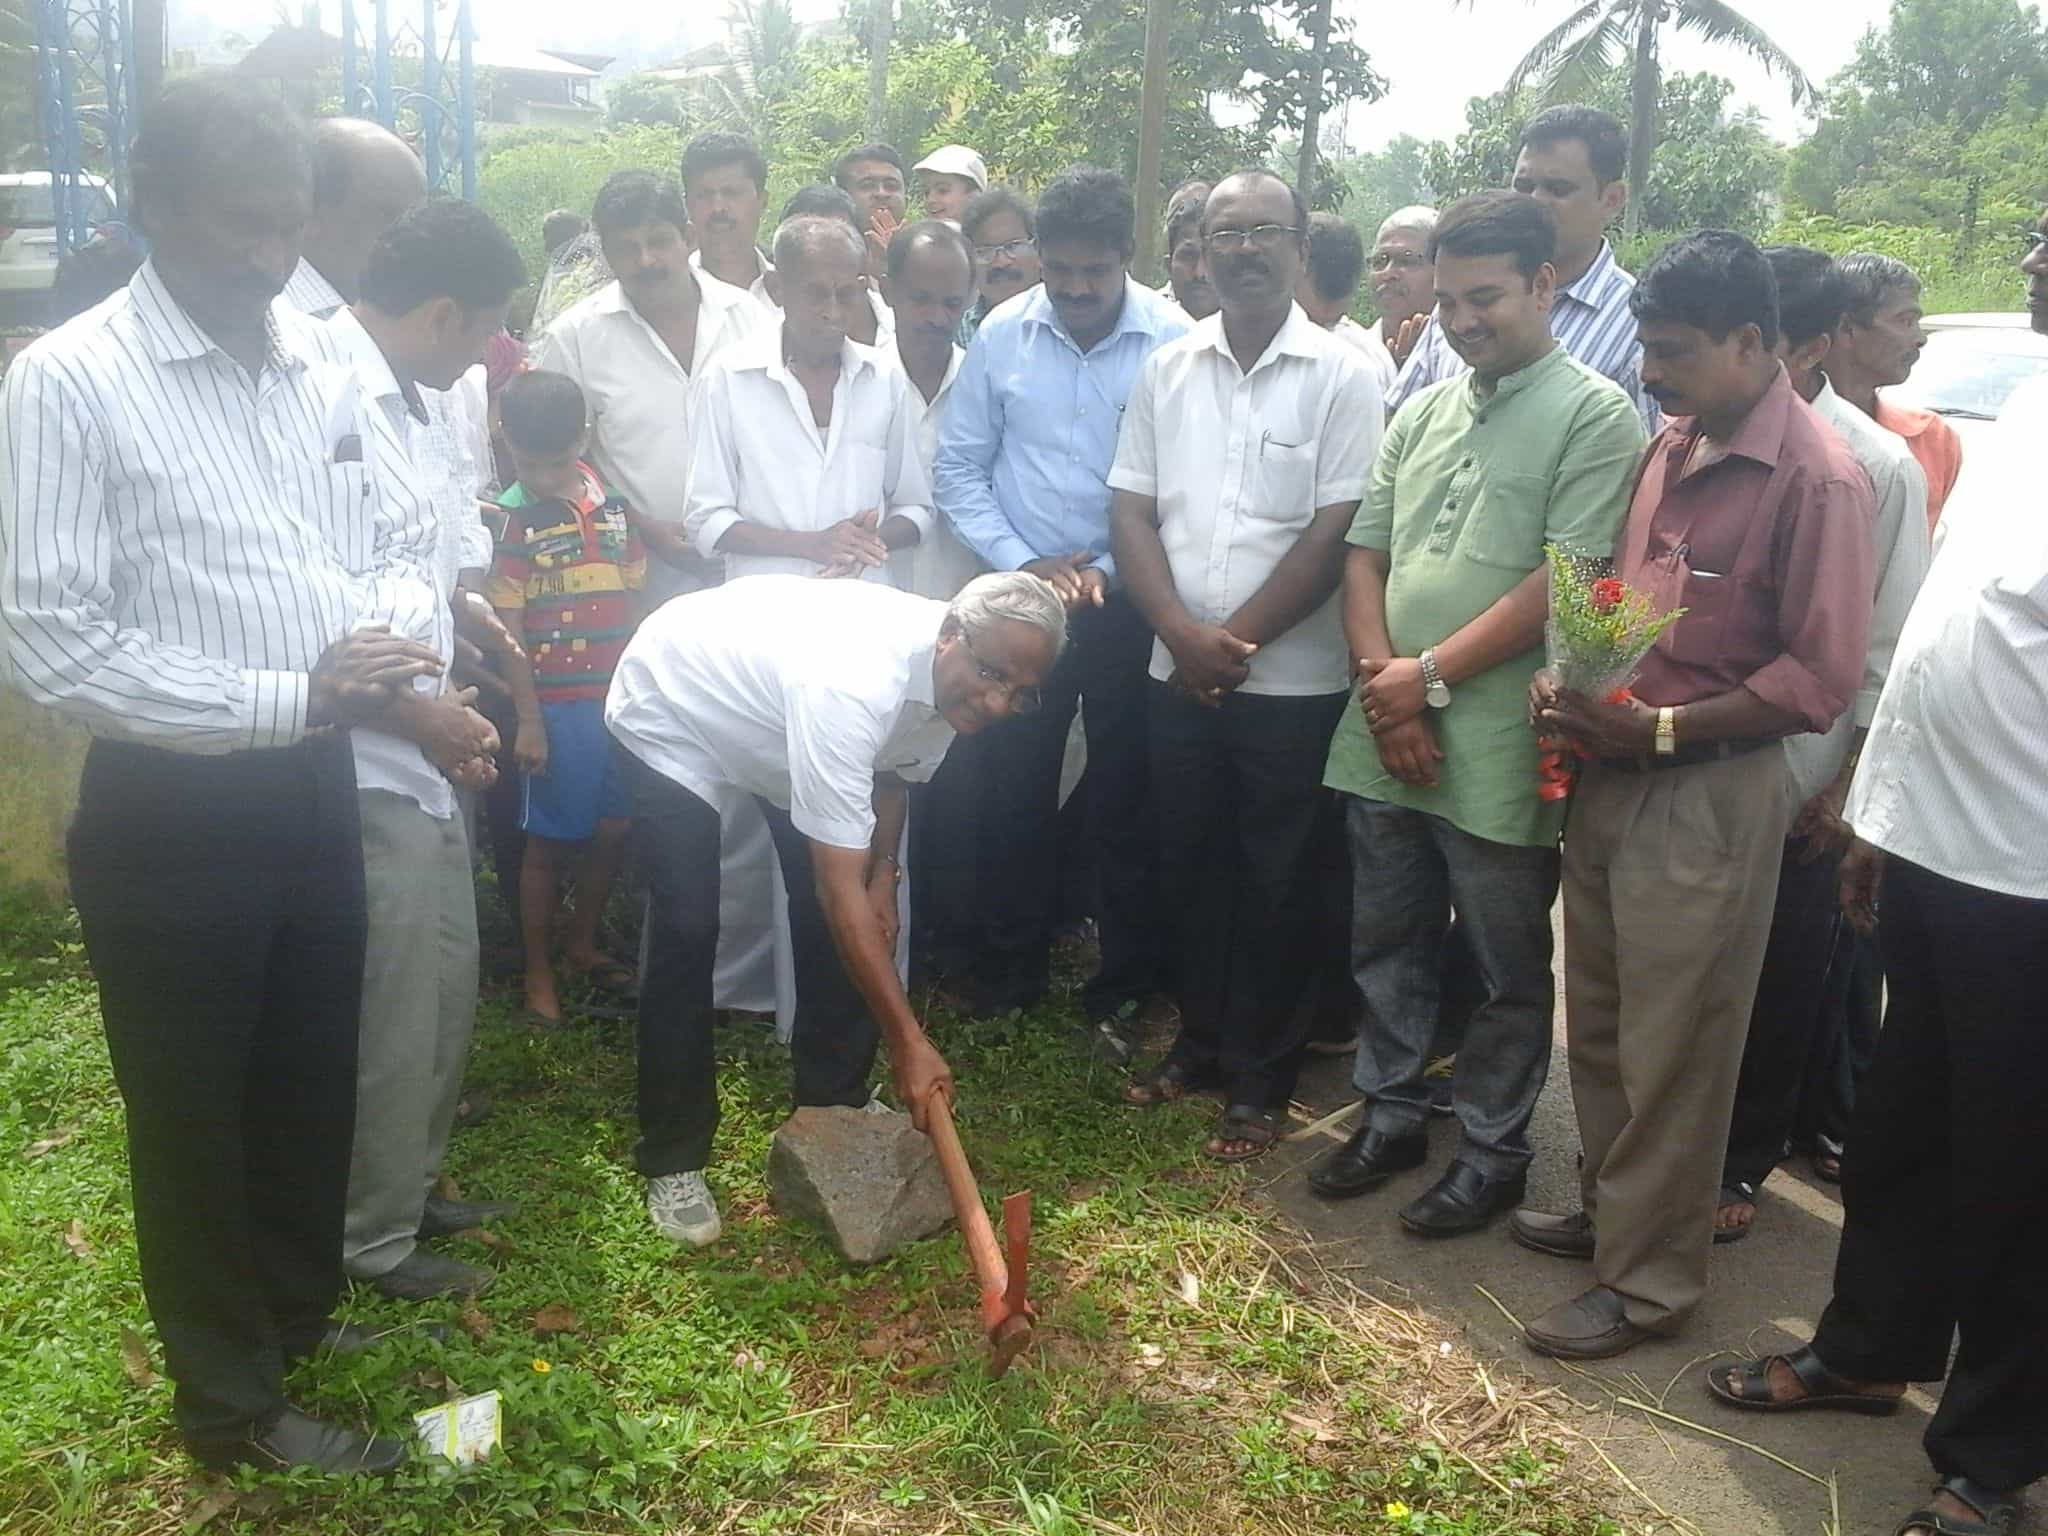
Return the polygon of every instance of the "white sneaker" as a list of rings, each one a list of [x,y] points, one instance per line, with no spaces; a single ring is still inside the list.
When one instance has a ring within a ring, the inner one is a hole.
[[[716,1241],[721,1235],[722,1225],[719,1212],[702,1171],[698,1170],[649,1178],[647,1188],[647,1210],[656,1229],[671,1240],[689,1247],[704,1247]]]

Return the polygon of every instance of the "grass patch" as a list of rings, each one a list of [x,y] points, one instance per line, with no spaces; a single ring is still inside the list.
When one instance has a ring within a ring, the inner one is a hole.
[[[499,1270],[498,1287],[465,1317],[455,1304],[405,1309],[365,1293],[346,1302],[351,1320],[393,1329],[431,1318],[459,1324],[444,1343],[412,1331],[356,1361],[315,1360],[293,1382],[302,1403],[392,1432],[454,1391],[504,1393],[506,1446],[489,1464],[461,1473],[419,1465],[388,1485],[318,1487],[247,1475],[231,1485],[198,1476],[177,1445],[137,1277],[121,1118],[73,925],[44,909],[0,907],[11,947],[0,959],[0,1371],[0,1528],[12,1533],[318,1532],[322,1533],[936,1531],[1083,1533],[1402,1532],[1414,1536],[1596,1536],[1621,1531],[1625,1495],[1564,1462],[1544,1406],[1449,1354],[1428,1323],[1321,1280],[1248,1194],[1241,1174],[1201,1164],[1197,1107],[1138,1113],[1112,1105],[1113,1073],[1086,1060],[1064,1005],[1004,1029],[939,1017],[933,1025],[963,1082],[962,1130],[990,1196],[1029,1186],[1039,1195],[1033,1285],[1043,1316],[1036,1343],[1002,1382],[986,1380],[971,1275],[951,1233],[868,1270],[848,1270],[815,1234],[783,1227],[769,1207],[762,1167],[787,1099],[787,1059],[760,1028],[736,1024],[722,1038],[722,1126],[713,1181],[727,1213],[727,1238],[709,1253],[680,1255],[648,1227],[630,1161],[633,1052],[624,1024],[537,1038],[511,1026],[508,999],[487,1003],[470,1076],[497,1097],[495,1118],[456,1137],[449,1173],[467,1193],[523,1203],[492,1249],[455,1245]],[[537,1315],[566,1306],[574,1331],[542,1333]]]

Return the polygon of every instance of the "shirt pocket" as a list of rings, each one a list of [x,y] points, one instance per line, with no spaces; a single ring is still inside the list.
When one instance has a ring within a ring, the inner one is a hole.
[[[1312,520],[1315,510],[1316,477],[1320,443],[1313,435],[1303,434],[1297,438],[1269,432],[1261,437],[1253,481],[1255,490],[1246,509],[1251,516],[1288,527],[1304,527]]]
[[[1732,574],[1700,573],[1683,558],[1674,558],[1678,578],[1674,584],[1683,613],[1661,640],[1673,660],[1700,667],[1718,667],[1726,658],[1728,627],[1742,605],[1742,583]]]
[[[1469,559],[1487,567],[1532,572],[1544,563],[1545,519],[1550,483],[1542,476],[1494,471],[1478,481],[1469,483],[1462,494],[1470,499],[1462,545]]]
[[[324,503],[315,510],[314,525],[328,531],[347,569],[358,574],[369,567],[375,542],[377,522],[371,500],[371,482],[366,464],[359,462],[329,463],[325,466],[319,491]]]

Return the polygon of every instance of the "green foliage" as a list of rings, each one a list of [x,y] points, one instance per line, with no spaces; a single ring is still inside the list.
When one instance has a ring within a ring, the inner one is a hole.
[[[1731,82],[1719,75],[1678,73],[1665,78],[1658,110],[1658,148],[1651,167],[1640,223],[1652,231],[1689,231],[1707,226],[1756,232],[1766,220],[1770,193],[1781,173],[1782,155],[1753,109],[1730,112]],[[1468,100],[1465,129],[1452,144],[1430,144],[1423,159],[1426,178],[1443,200],[1510,183],[1523,127],[1540,107],[1532,95],[1498,93]],[[1602,75],[1582,99],[1627,120],[1629,79],[1626,69]]]
[[[2048,37],[2034,8],[2010,0],[1895,0],[1886,30],[1866,32],[1851,63],[1830,81],[1819,122],[1810,138],[1790,153],[1785,180],[1786,200],[1802,209],[1859,222],[1931,223],[1959,229],[1992,203],[2038,204],[2048,192],[2048,172],[2038,148],[2048,125]]]
[[[676,82],[663,79],[651,73],[637,73],[623,76],[606,85],[605,118],[607,127],[616,128],[636,125],[680,127],[691,117],[691,104],[683,87]]]
[[[540,130],[532,138],[495,150],[479,170],[478,201],[506,230],[520,250],[530,276],[547,270],[540,227],[546,214],[559,206],[587,213],[604,179],[619,169],[642,168],[677,174],[683,137],[676,127],[633,126],[582,138],[566,138]]]

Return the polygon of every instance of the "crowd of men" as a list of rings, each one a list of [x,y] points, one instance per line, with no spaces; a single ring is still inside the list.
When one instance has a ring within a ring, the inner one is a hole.
[[[870,143],[789,200],[762,247],[768,166],[744,137],[700,134],[678,169],[620,171],[583,211],[549,216],[550,286],[594,259],[599,282],[516,341],[506,319],[531,274],[489,216],[428,192],[413,151],[372,123],[301,120],[251,85],[202,75],[167,88],[134,147],[134,212],[150,253],[129,281],[28,350],[9,373],[0,428],[0,601],[13,686],[92,729],[70,866],[129,1130],[140,1258],[186,1441],[202,1462],[383,1470],[404,1446],[302,1415],[283,1395],[292,1361],[368,1341],[326,1322],[344,1277],[400,1300],[479,1293],[493,1278],[426,1245],[510,1209],[432,1194],[461,1096],[479,965],[471,824],[482,817],[521,936],[525,1022],[560,1029],[582,987],[634,1002],[641,1171],[653,1226],[691,1247],[718,1238],[714,1021],[722,1008],[780,1015],[799,1105],[868,1106],[878,1046],[915,1121],[952,1081],[913,998],[1008,1013],[1047,997],[1055,941],[1082,919],[1099,941],[1078,1047],[1128,1065],[1130,1106],[1215,1096],[1206,1156],[1242,1162],[1275,1145],[1309,1049],[1354,1053],[1359,1128],[1307,1174],[1318,1195],[1351,1200],[1428,1161],[1432,1116],[1456,1119],[1457,1148],[1399,1223],[1437,1239],[1487,1228],[1591,1270],[1526,1332],[1540,1353],[1601,1359],[1683,1326],[1706,1290],[1711,1247],[1748,1233],[1760,1180],[1797,1144],[1845,1188],[1837,1290],[1812,1346],[1710,1376],[1733,1407],[1890,1409],[1907,1381],[1950,1378],[1926,1445],[1943,1483],[1909,1534],[2001,1529],[2048,1449],[2041,1074],[2026,1056],[2047,990],[2048,533],[2018,495],[2048,386],[2023,387],[1976,462],[1942,419],[1889,401],[1922,345],[1919,279],[1900,263],[1698,233],[1627,274],[1604,236],[1626,201],[1626,129],[1592,108],[1554,107],[1528,123],[1510,188],[1389,215],[1371,242],[1263,169],[1182,185],[1166,201],[1164,286],[1133,280],[1134,198],[1121,175],[1077,166],[1029,199],[957,144],[917,161]],[[1550,548],[1598,557],[1677,619],[1623,694],[1583,697],[1543,668]],[[1552,911],[1562,896],[1567,1037],[1583,1167],[1577,1210],[1522,1207],[1553,1030]],[[642,954],[607,953],[604,906],[628,859],[646,903]],[[1543,739],[1578,757],[1569,805],[1537,793]],[[2024,258],[2034,326],[2048,332],[2048,218]],[[1164,1058],[1136,1060],[1146,1027],[1172,1022]]]

